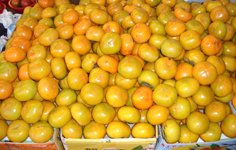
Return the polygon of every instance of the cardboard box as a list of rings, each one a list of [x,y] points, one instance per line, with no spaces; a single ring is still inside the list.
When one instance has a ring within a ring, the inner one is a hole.
[[[131,138],[133,137],[128,138],[112,139],[108,137],[106,137],[103,139],[75,139],[65,138],[63,137],[61,131],[60,133],[62,142],[65,150],[118,150],[116,149],[123,150],[136,150],[151,149],[155,149],[156,141],[158,137],[158,128],[156,125],[156,136],[152,138],[148,138],[144,139],[140,138]]]
[[[21,143],[12,142],[8,142],[8,138],[7,137],[0,141],[0,150],[62,150],[64,149],[62,143],[60,139],[59,129],[54,129],[54,133],[52,139],[45,143],[35,143],[30,140],[30,138],[27,138],[26,141],[25,141]]]
[[[164,140],[163,135],[160,125],[159,128],[159,138],[157,139],[156,148],[158,150],[194,150],[198,150],[206,148],[207,149],[219,148],[227,150],[236,150],[236,138],[229,138],[227,137],[223,134],[222,133],[221,138],[219,141],[211,142],[205,142],[199,138],[199,140],[195,143],[180,143],[170,144],[166,143],[165,138]],[[233,107],[231,103],[232,102],[229,102],[230,108],[231,106],[232,113],[236,114],[236,110]]]
[[[199,138],[198,142],[194,143],[181,143],[169,144],[165,141],[161,132],[160,126],[159,128],[159,138],[157,139],[156,148],[158,150],[193,150],[199,150],[205,148],[212,149],[218,147],[229,150],[236,150],[236,138],[232,139],[231,139],[227,137],[223,134],[222,133],[221,139],[220,141],[210,142],[205,142],[203,141]]]

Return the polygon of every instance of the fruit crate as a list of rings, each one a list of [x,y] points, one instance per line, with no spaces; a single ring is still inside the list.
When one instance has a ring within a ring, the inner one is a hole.
[[[177,150],[186,150],[195,149],[193,150],[202,149],[210,149],[219,148],[219,147],[223,149],[234,150],[236,149],[236,140],[234,137],[233,139],[227,138],[223,133],[221,136],[221,140],[213,142],[205,142],[199,139],[196,143],[180,143],[170,144],[166,143],[165,138],[164,140],[160,127],[159,130],[159,138],[157,139],[156,148],[158,150],[170,150],[168,149]]]
[[[45,143],[36,143],[32,142],[30,138],[27,138],[23,143],[9,142],[8,138],[7,137],[0,141],[0,149],[3,150],[36,150],[63,150],[63,146],[61,141],[60,138],[59,131],[58,129],[54,129],[54,133],[52,139]]]
[[[155,127],[156,130],[155,137],[151,138],[135,138],[129,137],[131,138],[126,138],[112,139],[106,136],[104,139],[86,139],[80,138],[82,139],[76,139],[64,138],[62,134],[62,132],[60,132],[60,136],[65,150],[109,150],[114,150],[118,149],[127,150],[137,150],[150,149],[154,149],[158,138],[158,126]]]
[[[230,150],[235,150],[236,148],[236,138],[229,138],[222,134],[220,139],[219,141],[211,142],[205,142],[199,138],[197,142],[195,143],[178,143],[170,144],[165,141],[161,127],[159,125],[158,133],[159,131],[159,137],[157,140],[156,145],[156,149],[159,150],[170,150],[168,149],[177,150],[188,150],[192,149],[196,150],[201,149],[215,149],[220,148]],[[229,107],[230,105],[233,114],[236,114],[236,110],[235,109],[232,105],[230,101],[229,103]]]

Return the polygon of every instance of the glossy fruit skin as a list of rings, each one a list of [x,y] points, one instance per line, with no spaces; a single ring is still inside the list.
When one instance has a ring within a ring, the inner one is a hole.
[[[100,44],[101,51],[105,54],[115,54],[120,51],[121,45],[121,39],[119,35],[119,34],[111,32],[107,32],[109,33],[105,33],[102,38]]]
[[[54,130],[53,129],[49,123],[44,121],[40,121],[35,123],[30,127],[29,132],[29,136],[32,141],[36,143],[43,143],[47,142],[52,138]]]
[[[163,79],[170,79],[174,77],[177,69],[177,65],[175,61],[173,59],[166,57],[161,57],[163,58],[159,58],[155,63],[155,70],[158,76]]]
[[[186,77],[181,79],[180,79],[177,81],[176,82],[175,88],[176,88],[178,94],[183,97],[189,97],[196,93],[199,88],[200,84],[199,83],[195,78],[191,77]]]
[[[228,77],[224,75],[221,75],[217,76],[217,77],[211,85],[211,87],[215,95],[219,97],[223,97],[231,93],[233,88],[232,82],[229,77]]]
[[[127,138],[129,137],[131,133],[131,129],[130,129],[129,125],[124,122],[120,121],[113,121],[109,123],[106,129],[107,135],[111,138]]]
[[[29,128],[29,124],[22,120],[15,120],[11,122],[8,127],[7,132],[7,136],[9,139],[10,140],[13,142],[21,142],[25,141],[28,136],[30,126]]]
[[[109,122],[113,121],[113,120],[115,117],[115,113],[116,113],[114,108],[108,104],[106,103],[101,103],[99,104],[98,104],[93,108],[92,113],[93,119],[98,123],[104,124],[108,124]]]
[[[139,122],[141,115],[139,110],[134,107],[130,106],[124,106],[120,108],[119,109],[117,113],[118,119],[123,122],[131,123],[135,123]]]
[[[71,113],[68,107],[64,106],[59,106],[55,108],[54,108],[49,115],[48,121],[51,126],[55,128],[60,128],[64,126],[72,117],[71,118]]]
[[[81,138],[82,136],[83,131],[82,130],[82,126],[81,126],[74,120],[72,119],[66,123],[62,128],[62,133],[65,138]]]
[[[41,116],[43,112],[43,106],[41,102],[37,100],[30,100],[26,102],[25,103],[22,108],[21,115],[22,118],[25,122],[30,123],[35,123],[41,119]]]
[[[140,74],[142,70],[142,65],[136,57],[131,55],[127,55],[129,56],[126,56],[122,59],[121,60],[119,63],[118,68],[118,72],[123,76],[126,78],[137,78]]]
[[[42,78],[38,83],[38,91],[41,97],[45,99],[46,100],[53,101],[56,96],[58,95],[59,91],[58,87],[58,83],[54,78],[46,77],[44,78]]]
[[[214,123],[210,122],[209,125],[209,129],[204,133],[200,135],[201,139],[202,139],[206,142],[216,141],[220,140],[220,139],[222,132],[220,126],[216,123]]]
[[[99,139],[104,138],[106,133],[106,129],[104,124],[98,123],[94,121],[91,121],[90,123],[85,126],[83,131],[84,133],[85,138],[88,139]]]
[[[132,128],[131,133],[133,137],[138,138],[151,138],[155,136],[155,129],[151,124],[145,123],[136,123]]]
[[[160,84],[154,89],[153,94],[153,101],[158,105],[165,106],[163,107],[168,107],[172,105],[176,101],[177,97],[177,90],[173,87],[167,84]]]
[[[104,92],[103,88],[99,85],[95,83],[88,83],[84,85],[81,90],[80,95],[82,99],[86,104],[91,105],[96,105],[100,103],[101,103],[104,98]]]
[[[3,118],[7,120],[15,120],[19,118],[21,114],[22,107],[22,103],[14,98],[7,98],[9,99],[5,99],[1,104],[1,108],[0,106],[1,113],[0,113]]]
[[[201,134],[205,132],[206,132],[209,127],[209,120],[206,115],[200,112],[196,111],[194,112],[193,112],[187,117],[187,121],[186,124],[189,129],[193,132],[197,134]]]
[[[190,143],[197,142],[197,141],[199,137],[199,135],[192,132],[188,129],[186,125],[181,125],[180,128],[180,135],[179,142],[184,143]]]
[[[162,125],[163,133],[164,131],[164,136],[165,140],[169,143],[174,143],[178,141],[180,137],[180,127],[176,121],[172,119],[165,121]]]
[[[11,95],[13,91],[13,87],[11,83],[5,80],[0,80],[0,100],[6,99],[7,98],[11,96],[9,95]]]
[[[230,114],[227,116],[226,117],[222,122],[221,125],[221,129],[223,133],[227,136],[231,138],[235,138],[236,137],[236,133],[235,135],[236,132],[234,132],[236,130],[235,119],[236,121],[236,116],[234,114]]]
[[[9,62],[2,62],[4,63],[0,63],[0,78],[1,80],[5,80],[11,82],[15,80],[17,76],[18,69],[17,69],[16,65],[13,64]]]
[[[195,103],[200,106],[204,106],[202,107],[206,106],[214,100],[214,93],[210,87],[208,86],[200,86],[198,90],[195,94],[192,95],[192,98]]]
[[[20,101],[27,101],[33,98],[37,91],[37,87],[35,82],[32,80],[23,80],[25,81],[21,81],[17,82],[14,88],[14,92],[13,93],[15,98]]]
[[[205,113],[210,121],[213,122],[221,122],[226,116],[226,108],[222,102],[216,101],[211,102],[209,105],[208,104],[205,108]]]
[[[39,120],[44,121],[48,121],[48,117],[51,111],[56,107],[55,104],[49,101],[47,101],[45,100],[41,102],[43,106],[43,111],[41,117],[41,119]]]
[[[215,67],[210,63],[206,61],[202,61],[204,62],[200,62],[196,64],[193,68],[193,77],[198,80],[198,82],[202,85],[208,85],[212,83],[216,78],[217,76],[217,72]]]
[[[178,97],[175,103],[169,107],[170,113],[174,118],[178,120],[182,120],[186,118],[187,118],[190,113],[191,109],[190,110],[190,105],[189,101],[185,98],[181,97]]]
[[[128,93],[125,89],[120,86],[115,85],[111,85],[113,86],[108,87],[106,93],[106,99],[108,104],[115,108],[118,108],[123,106],[127,103],[128,99]]]
[[[68,84],[71,89],[76,90],[81,90],[81,89],[88,81],[88,75],[85,71],[80,68],[75,68],[71,70],[68,74]]]
[[[147,120],[150,124],[155,125],[159,125],[165,122],[168,118],[169,114],[169,110],[165,107],[157,105],[155,105],[151,106],[147,111],[147,115],[146,113]]]
[[[90,110],[85,105],[81,103],[75,103],[71,105],[70,109],[72,116],[73,119],[81,126],[87,125],[92,119],[92,115]]]
[[[57,105],[61,106],[62,105],[68,106],[72,104],[76,101],[77,96],[75,91],[71,89],[67,88],[66,89],[62,89],[58,95],[57,94],[56,101]]]
[[[166,39],[161,45],[161,51],[163,55],[168,57],[171,58],[177,58],[182,53],[183,49],[182,45],[181,44],[178,40],[172,39]]]
[[[152,100],[153,94],[152,89],[146,86],[141,86],[137,88],[134,92],[131,99],[132,99],[132,102],[135,107],[142,110],[147,109],[151,107],[153,103],[153,98]]]

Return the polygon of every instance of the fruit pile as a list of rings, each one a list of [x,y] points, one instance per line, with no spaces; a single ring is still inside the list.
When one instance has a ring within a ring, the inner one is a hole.
[[[194,2],[190,3],[178,0],[80,0],[79,5],[72,4],[67,0],[40,0],[32,7],[26,7],[21,17],[12,36],[8,41],[0,58],[0,139],[6,137],[13,142],[23,142],[28,136],[34,142],[47,142],[52,136],[54,128],[60,128],[65,138],[81,138],[94,139],[107,137],[114,138],[150,138],[155,137],[155,126],[159,125],[163,128],[164,137],[168,143],[182,142],[184,143],[195,142],[200,138],[205,141],[218,141],[223,133],[230,138],[236,138],[236,115],[232,113],[229,104],[230,100],[236,108],[236,41],[236,4],[225,0],[207,0],[203,3]]]

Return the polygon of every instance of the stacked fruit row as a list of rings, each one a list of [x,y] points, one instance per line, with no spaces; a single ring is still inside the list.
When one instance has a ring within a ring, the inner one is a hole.
[[[11,38],[7,42],[5,51],[1,53],[0,62],[0,139],[6,137],[13,142],[24,142],[28,136],[34,142],[47,142],[53,136],[53,128],[60,128],[65,138],[85,138],[92,139],[103,138],[107,135],[111,138],[155,138],[155,125],[161,125],[167,143],[184,142],[195,142],[200,138],[205,141],[218,141],[223,133],[230,138],[236,138],[236,116],[232,112],[228,104],[231,100],[236,107],[236,38],[235,34],[236,26],[236,4],[225,0],[212,1],[208,0],[203,3],[194,2],[190,3],[180,0],[81,0],[79,4],[72,4],[67,0],[39,0],[34,6],[25,8],[23,15],[17,23],[16,28]]]

